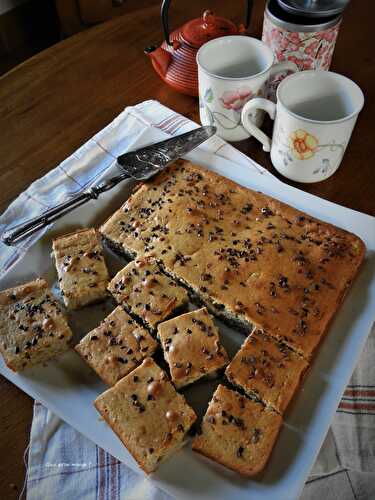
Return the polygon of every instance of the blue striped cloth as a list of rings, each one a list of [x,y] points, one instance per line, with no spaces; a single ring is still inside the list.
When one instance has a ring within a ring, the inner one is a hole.
[[[86,500],[166,500],[172,498],[158,489],[146,477],[137,474],[80,434],[39,403],[35,401],[28,456],[28,464],[26,480],[28,500],[64,498]],[[27,218],[37,215],[42,210],[86,188],[103,177],[118,155],[139,145],[158,141],[170,135],[180,134],[198,125],[155,101],[147,101],[136,106],[127,108],[110,124],[44,177],[35,182],[15,200],[0,218],[0,234],[16,221],[20,223]],[[302,495],[302,500],[314,500],[323,496],[325,500],[367,500],[375,497],[375,329],[373,329],[363,352],[359,363],[345,392],[332,425]],[[265,175],[272,174],[220,139],[216,137],[205,146],[210,152],[246,166],[255,172]],[[41,234],[39,233],[16,248],[0,247],[0,276],[7,272]]]

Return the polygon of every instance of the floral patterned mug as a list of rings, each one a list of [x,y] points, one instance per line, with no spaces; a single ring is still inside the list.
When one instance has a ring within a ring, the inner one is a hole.
[[[295,72],[299,69],[294,63],[287,61],[280,63],[274,64],[274,56],[270,48],[259,40],[246,36],[234,35],[214,39],[203,45],[197,53],[199,91],[200,118],[202,125],[215,125],[219,136],[228,141],[239,141],[250,137],[251,135],[248,128],[241,122],[241,112],[244,105],[255,97],[265,96],[269,79],[279,73],[287,71]],[[263,110],[256,110],[250,114],[253,121],[257,126],[261,125],[264,115]]]
[[[244,125],[263,145],[264,150],[271,153],[271,160],[274,166],[281,174],[290,179],[301,182],[314,182],[323,180],[329,177],[338,169],[349,141],[359,113],[364,105],[364,97],[360,88],[348,78],[334,72],[308,70],[291,75],[281,82],[277,90],[277,104],[267,99],[257,98],[245,104],[242,110],[242,120]],[[259,110],[266,111],[275,122],[273,132],[272,140],[253,123],[249,116]]]

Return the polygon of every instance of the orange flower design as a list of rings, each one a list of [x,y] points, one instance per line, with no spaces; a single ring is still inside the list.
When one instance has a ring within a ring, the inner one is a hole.
[[[312,135],[302,129],[298,129],[290,135],[289,140],[289,145],[295,158],[301,160],[305,160],[313,157],[319,144],[318,140]]]

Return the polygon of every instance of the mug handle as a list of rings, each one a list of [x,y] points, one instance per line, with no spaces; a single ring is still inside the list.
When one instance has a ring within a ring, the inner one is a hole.
[[[275,76],[279,73],[285,72],[286,71],[290,71],[293,73],[295,73],[299,71],[298,66],[294,63],[290,61],[284,61],[282,62],[276,63],[271,67],[270,72],[269,79],[273,78]]]
[[[272,140],[253,123],[250,118],[250,112],[254,110],[261,109],[267,112],[272,120],[275,120],[276,110],[276,104],[270,100],[262,98],[254,98],[246,103],[242,110],[241,117],[242,124],[249,134],[255,137],[258,141],[262,143],[264,151],[269,152],[271,151]],[[284,61],[273,65],[271,69],[269,78],[273,77],[277,74],[288,70],[294,73],[299,72],[297,65],[290,61]]]
[[[262,98],[253,98],[245,104],[242,110],[241,117],[242,124],[248,133],[255,137],[258,141],[262,143],[264,151],[269,152],[271,151],[271,146],[272,142],[270,138],[255,125],[252,121],[250,117],[250,113],[255,110],[261,109],[267,112],[272,120],[274,120],[276,115],[276,104],[269,100]]]

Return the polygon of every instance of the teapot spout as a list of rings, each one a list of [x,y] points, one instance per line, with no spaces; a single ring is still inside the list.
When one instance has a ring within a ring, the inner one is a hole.
[[[166,75],[168,67],[172,58],[171,53],[160,47],[157,48],[153,46],[151,47],[147,47],[144,51],[147,56],[150,57],[154,68],[161,78],[164,78]]]

